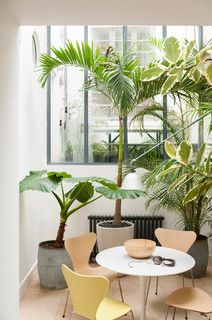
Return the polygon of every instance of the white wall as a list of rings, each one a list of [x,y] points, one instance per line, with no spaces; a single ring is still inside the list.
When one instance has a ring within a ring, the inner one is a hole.
[[[9,320],[16,320],[18,313],[18,27],[10,12],[0,2],[0,166],[1,170],[0,189],[0,255],[1,259],[0,264],[0,319]]]

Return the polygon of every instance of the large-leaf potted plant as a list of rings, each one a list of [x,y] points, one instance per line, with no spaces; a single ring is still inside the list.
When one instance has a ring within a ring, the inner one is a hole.
[[[164,208],[168,210],[177,213],[179,218],[177,224],[181,229],[194,231],[197,235],[197,239],[189,252],[195,258],[196,264],[193,271],[195,277],[201,277],[205,275],[208,262],[208,244],[207,237],[201,234],[202,228],[206,225],[212,226],[212,200],[211,193],[212,187],[211,154],[210,152],[206,158],[205,154],[206,144],[202,144],[196,156],[193,158],[193,146],[187,141],[183,141],[177,148],[170,142],[165,142],[165,147],[167,154],[170,158],[159,165],[151,172],[144,175],[143,180],[149,190],[148,194],[147,207],[154,211]]]
[[[52,240],[44,241],[39,244],[38,261],[38,270],[41,287],[52,289],[62,289],[66,287],[66,284],[63,276],[61,272],[61,264],[65,263],[70,266],[70,260],[64,248],[64,236],[66,224],[70,216],[84,207],[104,196],[109,199],[134,199],[144,194],[145,193],[139,190],[129,191],[118,188],[113,181],[99,177],[73,178],[69,173],[63,172],[47,172],[47,170],[43,170],[41,171],[31,171],[20,183],[20,192],[28,190],[38,191],[52,194],[59,204],[60,209],[59,213],[60,221],[56,237],[56,239]],[[64,191],[64,182],[68,183],[68,190]],[[59,188],[60,192],[55,191]],[[95,194],[96,191],[98,195]]]
[[[111,46],[103,53],[98,47],[94,49],[93,45],[76,42],[76,46],[68,40],[65,48],[51,48],[53,56],[46,54],[42,54],[40,60],[41,63],[40,68],[41,74],[39,79],[42,86],[45,86],[46,82],[52,71],[62,65],[77,67],[88,70],[88,80],[85,86],[86,90],[96,90],[100,92],[110,99],[111,103],[118,113],[119,125],[118,160],[117,186],[121,187],[123,178],[123,154],[124,132],[124,118],[137,106],[145,102],[150,105],[155,102],[151,98],[161,93],[165,95],[170,92],[173,96],[190,98],[197,92],[201,98],[208,86],[205,76],[201,76],[198,63],[195,59],[195,57],[191,55],[195,42],[189,42],[183,49],[176,38],[172,37],[159,42],[162,44],[163,59],[160,64],[157,60],[150,64],[147,68],[143,68],[134,51],[125,47],[122,53],[116,52]],[[106,223],[107,231],[101,238],[109,240],[105,247],[111,246],[113,237],[107,232],[114,228],[118,228],[113,233],[117,234],[123,232],[121,217],[121,200],[117,199],[115,203],[115,209],[113,221]],[[98,225],[98,240],[105,224],[105,222]],[[198,73],[198,77],[193,76]]]

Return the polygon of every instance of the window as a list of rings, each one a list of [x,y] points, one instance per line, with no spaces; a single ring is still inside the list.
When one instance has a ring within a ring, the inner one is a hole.
[[[83,83],[87,76],[86,72],[72,67],[60,67],[52,73],[48,86],[48,163],[63,163],[86,164],[113,163],[117,161],[118,147],[118,118],[108,99],[100,93],[92,91],[83,91]],[[212,32],[211,27],[177,26],[108,26],[52,26],[48,28],[48,41],[49,53],[51,46],[64,47],[67,38],[73,41],[87,41],[105,50],[109,45],[122,52],[124,45],[133,46],[137,51],[142,65],[146,65],[153,59],[160,57],[156,49],[149,45],[148,38],[153,37],[161,38],[168,36],[174,36],[181,40],[185,39],[195,39],[200,47],[211,39]],[[150,147],[166,138],[169,133],[165,124],[159,119],[145,116],[145,126],[141,128],[141,124],[133,120],[133,113],[125,121],[125,135],[124,156],[125,160],[129,160],[139,155]],[[158,113],[177,126],[180,126],[179,120],[183,110],[184,117],[188,117],[189,107],[185,103],[177,106],[173,102],[170,97],[166,98],[159,95],[156,99],[164,108]],[[198,132],[202,134],[207,132],[207,120],[205,126],[198,125],[190,130],[190,136],[193,144],[197,147],[200,140]],[[162,157],[164,149],[160,148],[154,152],[156,157]]]

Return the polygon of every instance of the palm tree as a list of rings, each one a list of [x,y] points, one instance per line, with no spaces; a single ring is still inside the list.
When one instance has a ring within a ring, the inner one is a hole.
[[[109,98],[114,108],[118,111],[119,123],[119,137],[118,164],[117,185],[121,186],[122,182],[123,168],[122,170],[123,160],[124,126],[124,117],[136,107],[143,102],[159,94],[166,84],[166,89],[165,93],[170,92],[175,96],[191,99],[195,93],[202,99],[208,87],[207,82],[203,76],[197,84],[188,77],[189,68],[192,68],[192,63],[189,67],[185,66],[185,73],[180,82],[177,79],[173,85],[167,87],[167,81],[170,82],[169,69],[166,62],[161,68],[157,66],[157,62],[150,64],[146,70],[142,69],[133,49],[124,47],[123,53],[116,52],[111,46],[103,54],[98,47],[94,49],[93,45],[76,42],[75,46],[72,42],[67,41],[66,47],[58,49],[54,47],[51,48],[54,56],[47,54],[42,54],[40,58],[40,75],[39,80],[43,88],[52,71],[59,66],[74,66],[88,71],[88,80],[85,86],[86,91],[94,89],[100,92]],[[113,221],[113,225],[121,226],[121,200],[116,200],[115,212]],[[146,80],[145,78],[148,72],[156,74],[158,67],[160,71],[156,76]],[[175,63],[180,65],[180,56]],[[212,97],[212,93],[210,93],[210,98]],[[173,63],[169,66],[173,67]]]

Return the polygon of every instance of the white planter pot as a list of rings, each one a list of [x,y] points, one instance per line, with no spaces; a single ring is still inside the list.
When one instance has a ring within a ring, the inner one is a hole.
[[[126,221],[125,222],[130,226],[121,227],[119,228],[105,227],[101,225],[105,223],[105,221],[103,222],[99,222],[97,225],[97,243],[99,252],[106,249],[117,246],[122,246],[126,240],[128,240],[134,238],[134,224],[130,222]]]

